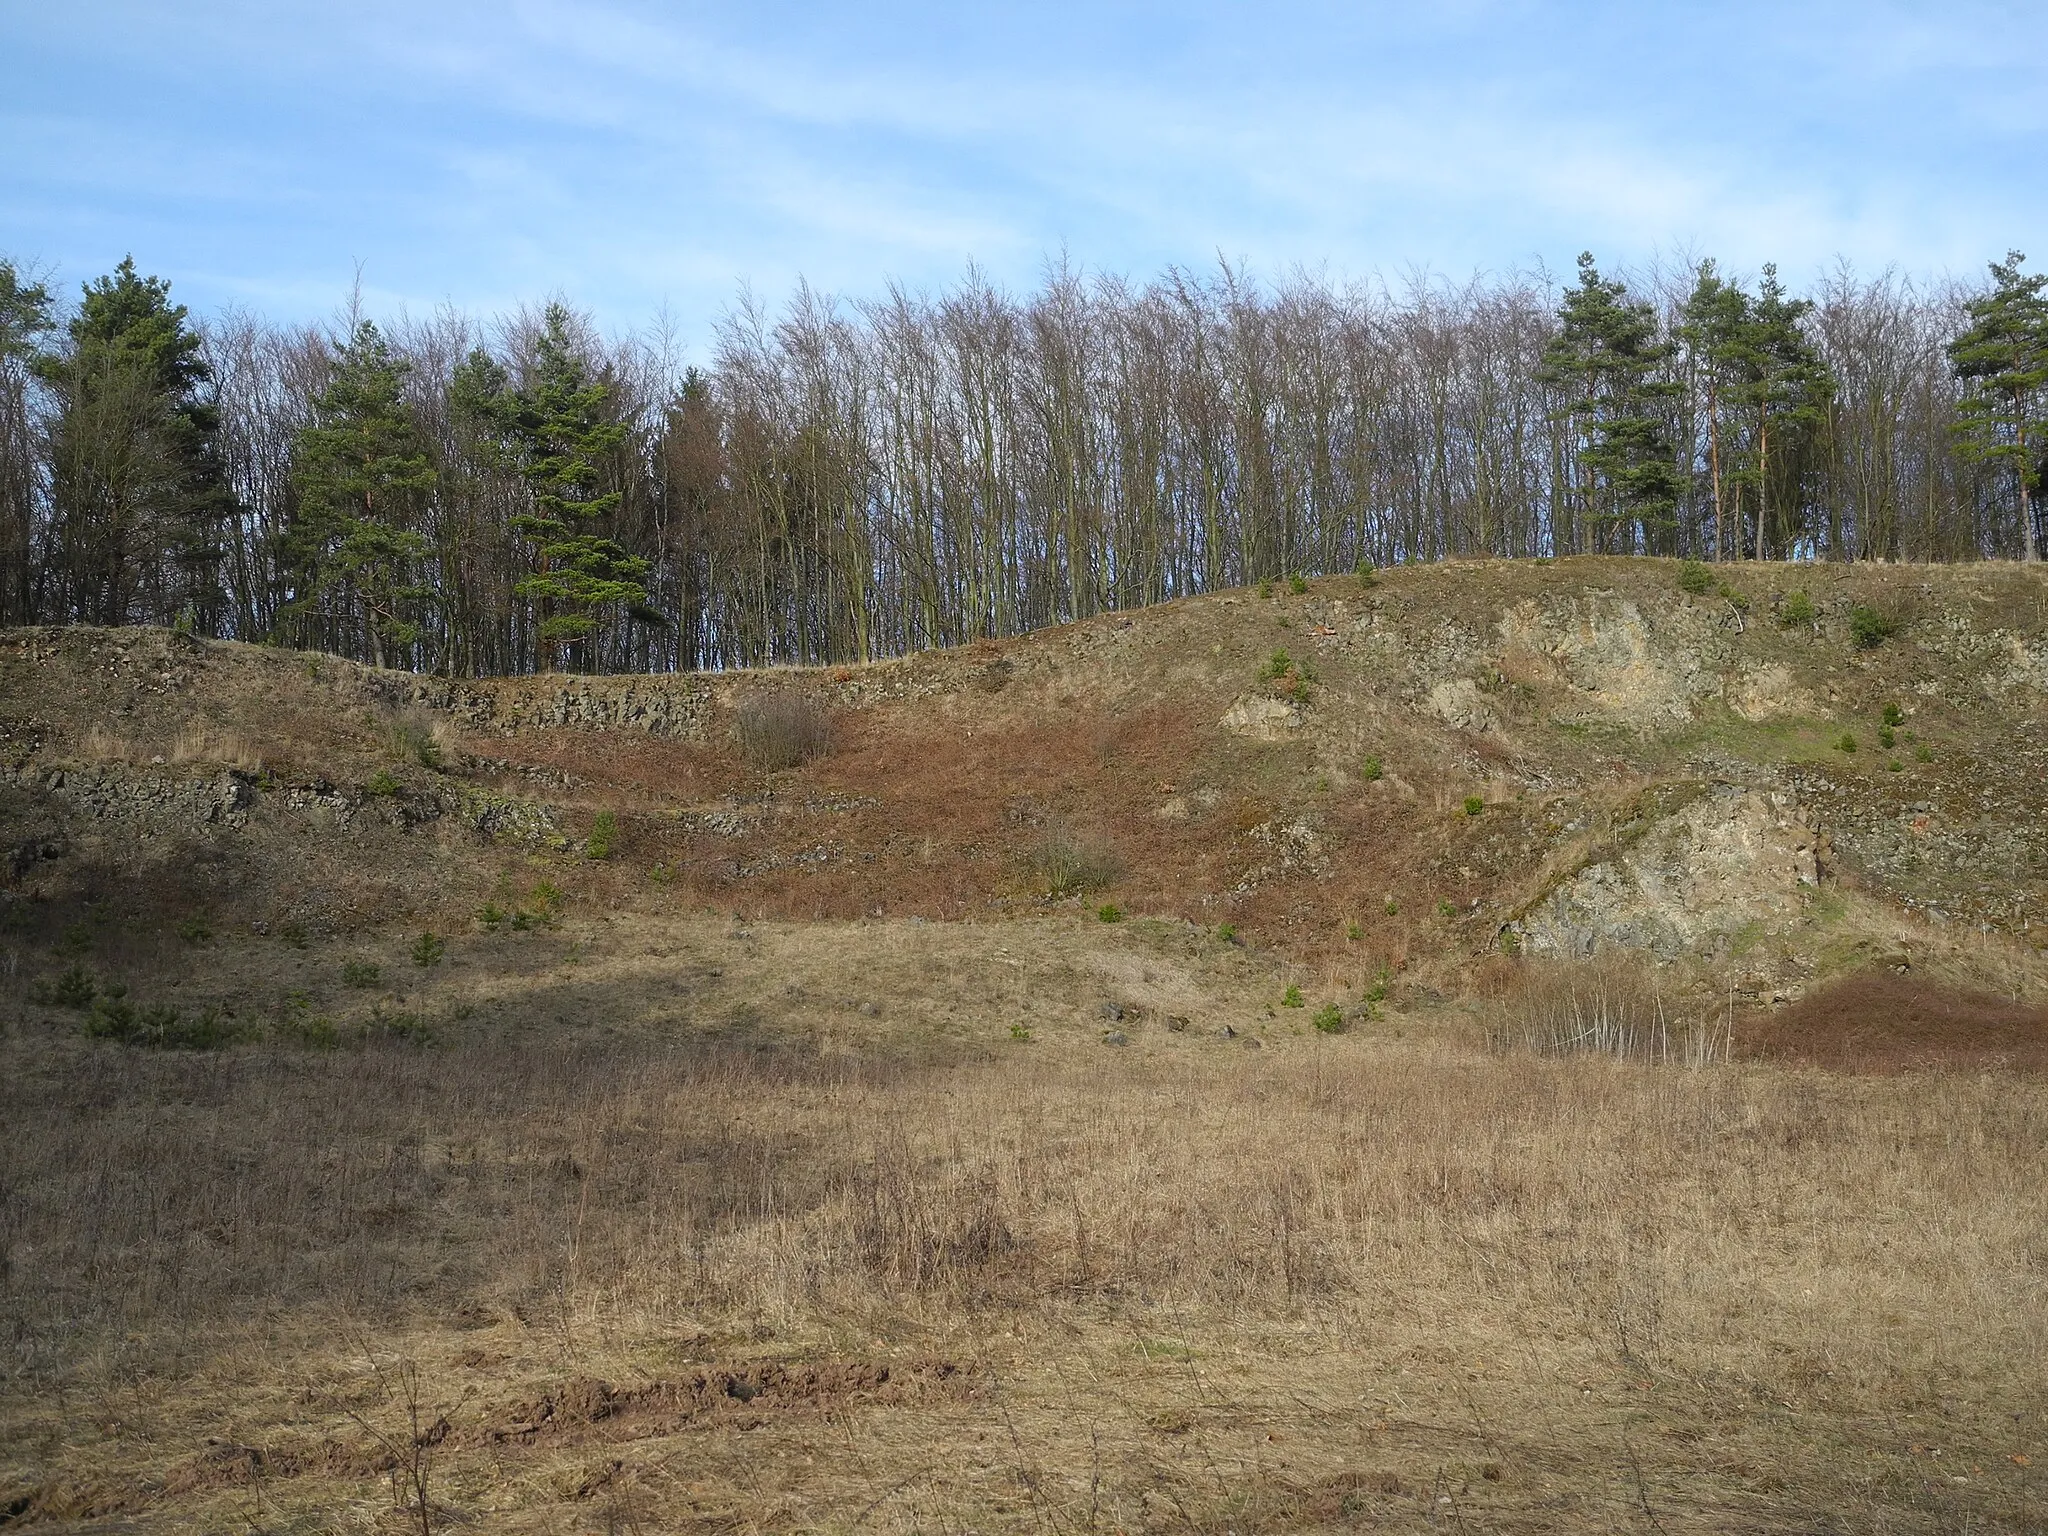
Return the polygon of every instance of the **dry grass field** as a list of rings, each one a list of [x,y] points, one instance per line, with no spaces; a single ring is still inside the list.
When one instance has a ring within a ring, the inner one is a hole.
[[[2048,944],[2048,586],[2008,566],[1745,565],[1711,594],[1684,590],[1672,561],[1453,562],[1206,598],[865,666],[658,677],[429,678],[153,630],[16,630],[0,652],[0,1528],[73,1533],[868,1533],[1687,1532],[2048,1533]],[[1897,620],[1878,648],[1853,635],[1863,606]]]
[[[24,1006],[5,1034],[0,1524],[75,1531],[1295,1531],[2033,1531],[2048,1521],[2047,1083],[2033,1073],[1931,1062],[1875,1076],[1740,1059],[1664,1065],[1502,1045],[1497,1024],[1544,1002],[1503,980],[1485,1010],[1400,1009],[1327,1036],[1275,1001],[1291,981],[1315,1004],[1341,983],[1174,923],[783,924],[621,917],[457,942],[430,968],[375,949],[226,942],[189,952],[158,992],[232,1009],[245,1038],[211,1052],[145,1050],[83,1038],[64,1010]],[[290,1022],[312,1010],[339,1029],[329,1050]],[[331,978],[375,958],[378,984],[350,991]]]

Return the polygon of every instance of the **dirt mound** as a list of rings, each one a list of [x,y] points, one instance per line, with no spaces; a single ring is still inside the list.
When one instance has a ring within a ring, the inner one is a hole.
[[[1745,1052],[1758,1058],[1858,1072],[1891,1072],[1944,1068],[1967,1069],[2000,1068],[2038,1073],[2048,1071],[2048,1008],[2017,1003],[1993,994],[1947,986],[1930,979],[1883,970],[1859,972],[1772,1014],[1754,1017],[1738,1032]]]

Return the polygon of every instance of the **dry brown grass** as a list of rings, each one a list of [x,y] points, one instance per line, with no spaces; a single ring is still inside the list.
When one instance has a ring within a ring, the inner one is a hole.
[[[755,771],[770,772],[792,769],[826,753],[831,743],[831,724],[829,712],[820,701],[808,695],[788,690],[747,696],[735,707],[734,738],[743,758]]]
[[[1642,958],[1609,952],[1579,963],[1536,960],[1501,968],[1507,974],[1487,1006],[1486,1037],[1493,1049],[1556,1057],[1586,1054],[1665,1065],[1704,1066],[1730,1058],[1734,1042],[1733,1012],[1674,984],[1675,977]]]
[[[241,732],[194,724],[181,729],[171,742],[167,757],[174,764],[224,765],[259,772],[263,765],[261,754],[249,739]]]
[[[2038,1177],[2048,1086],[2020,1077],[1948,1074],[1849,1079],[1764,1066],[1683,1067],[1469,1049],[1426,1035],[1274,1036],[1264,1048],[1147,1027],[1122,1051],[1077,1032],[1027,1045],[960,1044],[937,1062],[741,1036],[497,1033],[481,1026],[437,1048],[151,1057],[18,1028],[0,1048],[11,1089],[0,1224],[7,1256],[6,1484],[29,1511],[124,1513],[149,1528],[242,1521],[305,1529],[389,1502],[358,1421],[389,1425],[392,1360],[418,1361],[430,1398],[453,1406],[437,1496],[495,1529],[835,1528],[1266,1530],[1436,1523],[1473,1529],[2039,1529],[2048,1200]],[[666,1430],[552,1409],[559,1431],[490,1439],[591,1375],[676,1403]],[[764,1359],[835,1382],[942,1356],[959,1368],[960,1391],[819,1398],[764,1385]],[[207,1438],[251,1449],[248,1475],[209,1472]]]

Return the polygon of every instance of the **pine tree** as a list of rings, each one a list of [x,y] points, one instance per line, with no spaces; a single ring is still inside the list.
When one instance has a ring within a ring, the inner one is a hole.
[[[560,304],[548,305],[525,387],[488,393],[488,379],[480,376],[465,382],[472,410],[497,421],[531,492],[532,509],[511,519],[511,527],[531,544],[536,568],[513,584],[515,594],[537,603],[541,662],[573,656],[589,664],[599,627],[606,615],[621,614],[640,622],[665,622],[648,604],[644,580],[653,564],[596,529],[623,500],[620,491],[600,491],[599,461],[624,441],[625,428],[609,417],[610,387],[590,378],[569,334],[570,316]]]
[[[1970,384],[1958,424],[1964,451],[1973,460],[2010,463],[2016,487],[2024,559],[2030,562],[2040,558],[2033,498],[2041,470],[2036,458],[2044,391],[2048,391],[2048,274],[2022,274],[2023,252],[2010,251],[2004,263],[1990,263],[1993,291],[1967,305],[1973,324],[1947,348],[1956,376]]]
[[[1741,288],[1720,278],[1712,259],[1701,262],[1693,291],[1682,309],[1678,335],[1687,350],[1691,376],[1704,393],[1708,470],[1715,531],[1714,542],[1716,559],[1738,556],[1741,550],[1739,499],[1731,517],[1725,495],[1732,487],[1728,471],[1733,465],[1724,465],[1724,412],[1733,393],[1734,367],[1750,317],[1750,301]]]
[[[54,328],[50,294],[43,284],[22,281],[15,265],[0,259],[0,625],[30,623],[39,605],[31,571],[35,534],[39,472],[32,394],[35,372],[43,356],[43,340]]]
[[[332,376],[314,404],[312,421],[297,435],[294,483],[299,498],[296,518],[286,540],[286,556],[298,573],[299,591],[287,612],[302,623],[330,600],[339,599],[378,666],[388,665],[421,634],[416,608],[430,594],[418,575],[430,546],[416,527],[421,507],[437,480],[402,392],[410,365],[394,356],[374,324],[363,321],[337,356]]]
[[[1756,296],[1736,333],[1734,360],[1739,380],[1734,398],[1749,411],[1756,429],[1742,476],[1755,491],[1757,509],[1752,548],[1757,559],[1765,558],[1773,545],[1771,534],[1774,527],[1780,535],[1775,547],[1783,548],[1797,530],[1787,501],[1798,480],[1798,455],[1821,420],[1835,388],[1832,377],[1800,324],[1813,307],[1810,300],[1788,298],[1774,265],[1766,263]]]
[[[170,304],[168,282],[138,276],[129,257],[112,274],[86,286],[62,354],[44,359],[39,371],[58,402],[52,430],[52,478],[58,524],[56,558],[66,588],[65,607],[76,616],[100,624],[176,618],[211,630],[222,599],[217,574],[223,529],[233,505],[217,455],[218,414],[199,336],[187,326],[187,308]]]
[[[1546,349],[1540,378],[1563,396],[1559,413],[1575,430],[1581,507],[1596,531],[1633,525],[1634,541],[1648,542],[1651,531],[1672,526],[1677,497],[1677,481],[1662,408],[1676,388],[1657,376],[1671,349],[1659,336],[1655,313],[1648,303],[1631,298],[1624,282],[1602,279],[1590,252],[1578,258],[1579,286],[1567,291],[1558,313],[1562,325]]]

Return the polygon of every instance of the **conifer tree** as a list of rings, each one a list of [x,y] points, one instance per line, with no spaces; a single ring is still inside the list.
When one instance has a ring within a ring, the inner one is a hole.
[[[1629,523],[1646,544],[1652,531],[1671,527],[1677,498],[1677,481],[1662,408],[1675,387],[1658,376],[1671,345],[1661,338],[1653,306],[1631,297],[1625,283],[1601,277],[1590,252],[1578,259],[1579,285],[1567,292],[1558,312],[1561,327],[1546,349],[1540,377],[1563,397],[1558,413],[1574,428],[1581,508],[1595,530],[1609,532]]]
[[[1752,547],[1755,558],[1766,558],[1773,547],[1782,550],[1795,532],[1795,510],[1785,505],[1797,479],[1798,452],[1823,415],[1834,388],[1831,375],[1800,325],[1813,306],[1810,300],[1789,298],[1773,264],[1765,264],[1757,295],[1737,329],[1734,355],[1739,381],[1735,396],[1750,413],[1755,429],[1742,476],[1755,492],[1756,513]]]
[[[287,538],[287,556],[299,575],[299,592],[287,611],[302,624],[329,603],[339,601],[378,666],[388,665],[418,638],[417,606],[430,593],[419,577],[429,545],[416,527],[424,499],[432,493],[437,479],[402,391],[410,365],[395,356],[373,322],[361,322],[337,357],[331,378],[314,404],[312,421],[297,435],[294,483],[299,498],[296,518]]]
[[[14,264],[0,259],[0,625],[30,622],[38,606],[31,570],[34,547],[39,469],[32,395],[35,372],[43,356],[43,340],[54,328],[49,290],[40,283],[23,281]]]
[[[168,282],[139,276],[130,257],[111,274],[86,286],[62,354],[45,358],[39,370],[56,399],[51,464],[57,523],[55,558],[65,585],[64,606],[72,615],[99,624],[174,617],[211,630],[221,599],[217,577],[222,531],[232,506],[215,450],[219,421],[199,336],[187,326],[187,308],[170,303]]]
[[[1750,301],[1741,288],[1720,278],[1714,261],[1708,258],[1698,269],[1695,285],[1681,312],[1678,335],[1687,350],[1691,376],[1704,395],[1708,471],[1714,526],[1715,558],[1733,558],[1741,553],[1739,500],[1731,516],[1726,494],[1740,487],[1729,483],[1733,465],[1724,463],[1725,431],[1723,417],[1733,392],[1734,369],[1750,314]]]
[[[2023,274],[2024,253],[2011,250],[2003,263],[1991,263],[1992,291],[1967,305],[1972,323],[1947,349],[1956,375],[1970,385],[1957,425],[1965,453],[1976,460],[2010,464],[2016,488],[2023,556],[2029,562],[2040,558],[2033,492],[2039,481],[2038,453],[2044,392],[2048,391],[2048,274]]]
[[[609,417],[610,386],[590,377],[569,333],[570,315],[560,304],[549,304],[535,346],[531,374],[524,387],[488,392],[489,378],[478,372],[464,384],[474,410],[498,422],[531,492],[532,509],[511,519],[511,527],[531,544],[536,568],[513,584],[515,593],[536,603],[540,617],[536,630],[542,662],[575,657],[587,664],[594,658],[592,642],[604,617],[618,613],[640,622],[664,622],[648,604],[644,580],[653,565],[598,529],[619,506],[621,492],[600,490],[599,460],[624,440],[625,428]]]

